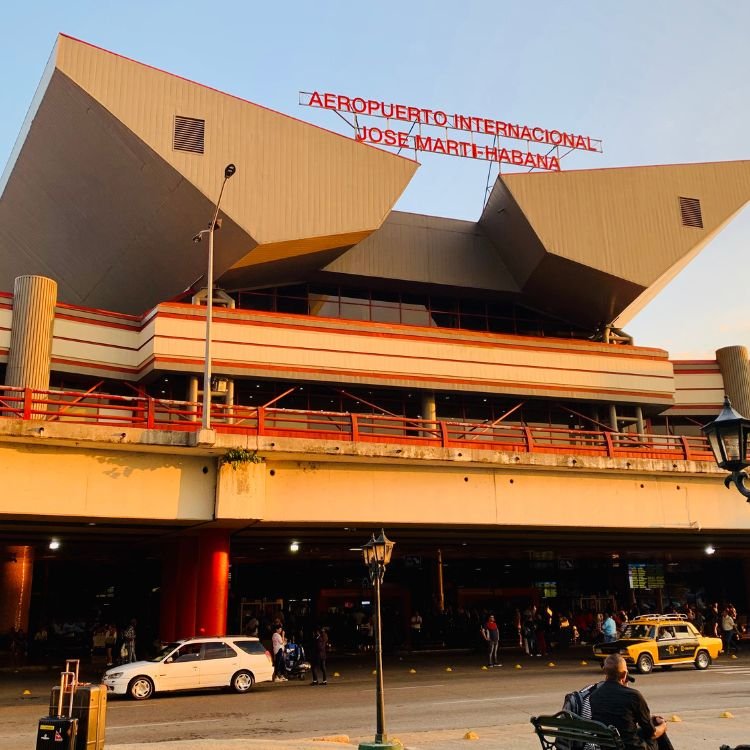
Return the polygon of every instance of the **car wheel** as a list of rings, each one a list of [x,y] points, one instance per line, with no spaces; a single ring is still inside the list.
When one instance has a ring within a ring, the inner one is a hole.
[[[647,653],[642,653],[638,658],[636,663],[638,671],[642,674],[647,674],[652,671],[654,666],[652,657]]]
[[[238,693],[245,693],[251,690],[255,681],[253,676],[249,671],[243,670],[236,673],[232,678],[230,685],[233,690]]]
[[[704,650],[702,650],[697,653],[694,664],[696,669],[703,670],[707,669],[711,663],[711,658],[708,652]]]
[[[138,676],[131,680],[128,686],[128,695],[134,700],[145,700],[151,698],[154,693],[154,685],[152,680],[146,676]]]

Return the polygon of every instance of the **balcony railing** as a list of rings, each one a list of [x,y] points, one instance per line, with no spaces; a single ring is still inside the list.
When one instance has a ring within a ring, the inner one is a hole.
[[[468,450],[473,449],[520,453],[537,453],[670,460],[713,460],[707,441],[701,436],[683,436],[625,433],[497,423],[464,422],[447,419],[432,420],[374,414],[299,410],[270,407],[226,406],[215,403],[212,407],[212,425],[218,432],[269,437],[287,437],[360,443],[383,443]],[[57,390],[43,391],[5,386],[0,388],[0,416],[6,418],[127,428],[194,432],[201,427],[201,403],[144,397]]]

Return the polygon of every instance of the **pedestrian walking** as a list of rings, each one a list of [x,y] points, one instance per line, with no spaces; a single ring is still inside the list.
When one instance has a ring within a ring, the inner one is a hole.
[[[136,661],[136,639],[137,635],[136,631],[137,621],[136,619],[131,619],[129,624],[125,629],[123,633],[123,651],[128,652],[125,654],[121,654],[123,660],[131,663]]]
[[[421,646],[422,628],[423,621],[419,611],[415,610],[410,620],[410,625],[411,645],[412,649],[416,649]]]
[[[500,632],[494,615],[489,615],[487,620],[482,629],[482,634],[487,644],[488,650],[488,668],[503,666],[498,659],[500,637]]]
[[[313,630],[313,646],[311,655],[312,659],[312,685],[327,685],[326,659],[327,659],[328,638],[327,634],[323,628],[316,626]],[[318,673],[320,673],[321,681],[318,680]]]
[[[737,632],[736,615],[736,609],[730,604],[724,610],[721,617],[721,635],[723,643],[724,652],[728,655],[732,649],[736,655],[737,652],[736,637]]]
[[[117,630],[113,624],[107,624],[105,627],[104,637],[106,660],[106,666],[111,668],[114,664],[114,650],[117,640]]]
[[[274,668],[272,681],[278,681],[283,682],[288,680],[285,676],[284,655],[284,646],[286,641],[283,627],[278,621],[274,628],[272,639],[273,662]]]
[[[602,624],[602,632],[605,643],[611,643],[617,641],[617,626],[611,612],[607,612]]]

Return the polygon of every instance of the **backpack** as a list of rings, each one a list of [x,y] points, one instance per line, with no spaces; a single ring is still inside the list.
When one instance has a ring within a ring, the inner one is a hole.
[[[591,720],[592,716],[590,701],[590,695],[603,683],[599,682],[587,686],[578,691],[574,691],[565,695],[562,709],[586,720]],[[556,750],[596,750],[596,746],[588,743],[562,739],[557,739],[555,743]]]

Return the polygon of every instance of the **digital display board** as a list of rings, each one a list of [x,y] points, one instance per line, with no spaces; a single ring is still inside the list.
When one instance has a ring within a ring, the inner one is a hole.
[[[628,568],[629,584],[631,589],[663,589],[665,584],[663,564],[629,563]]]

